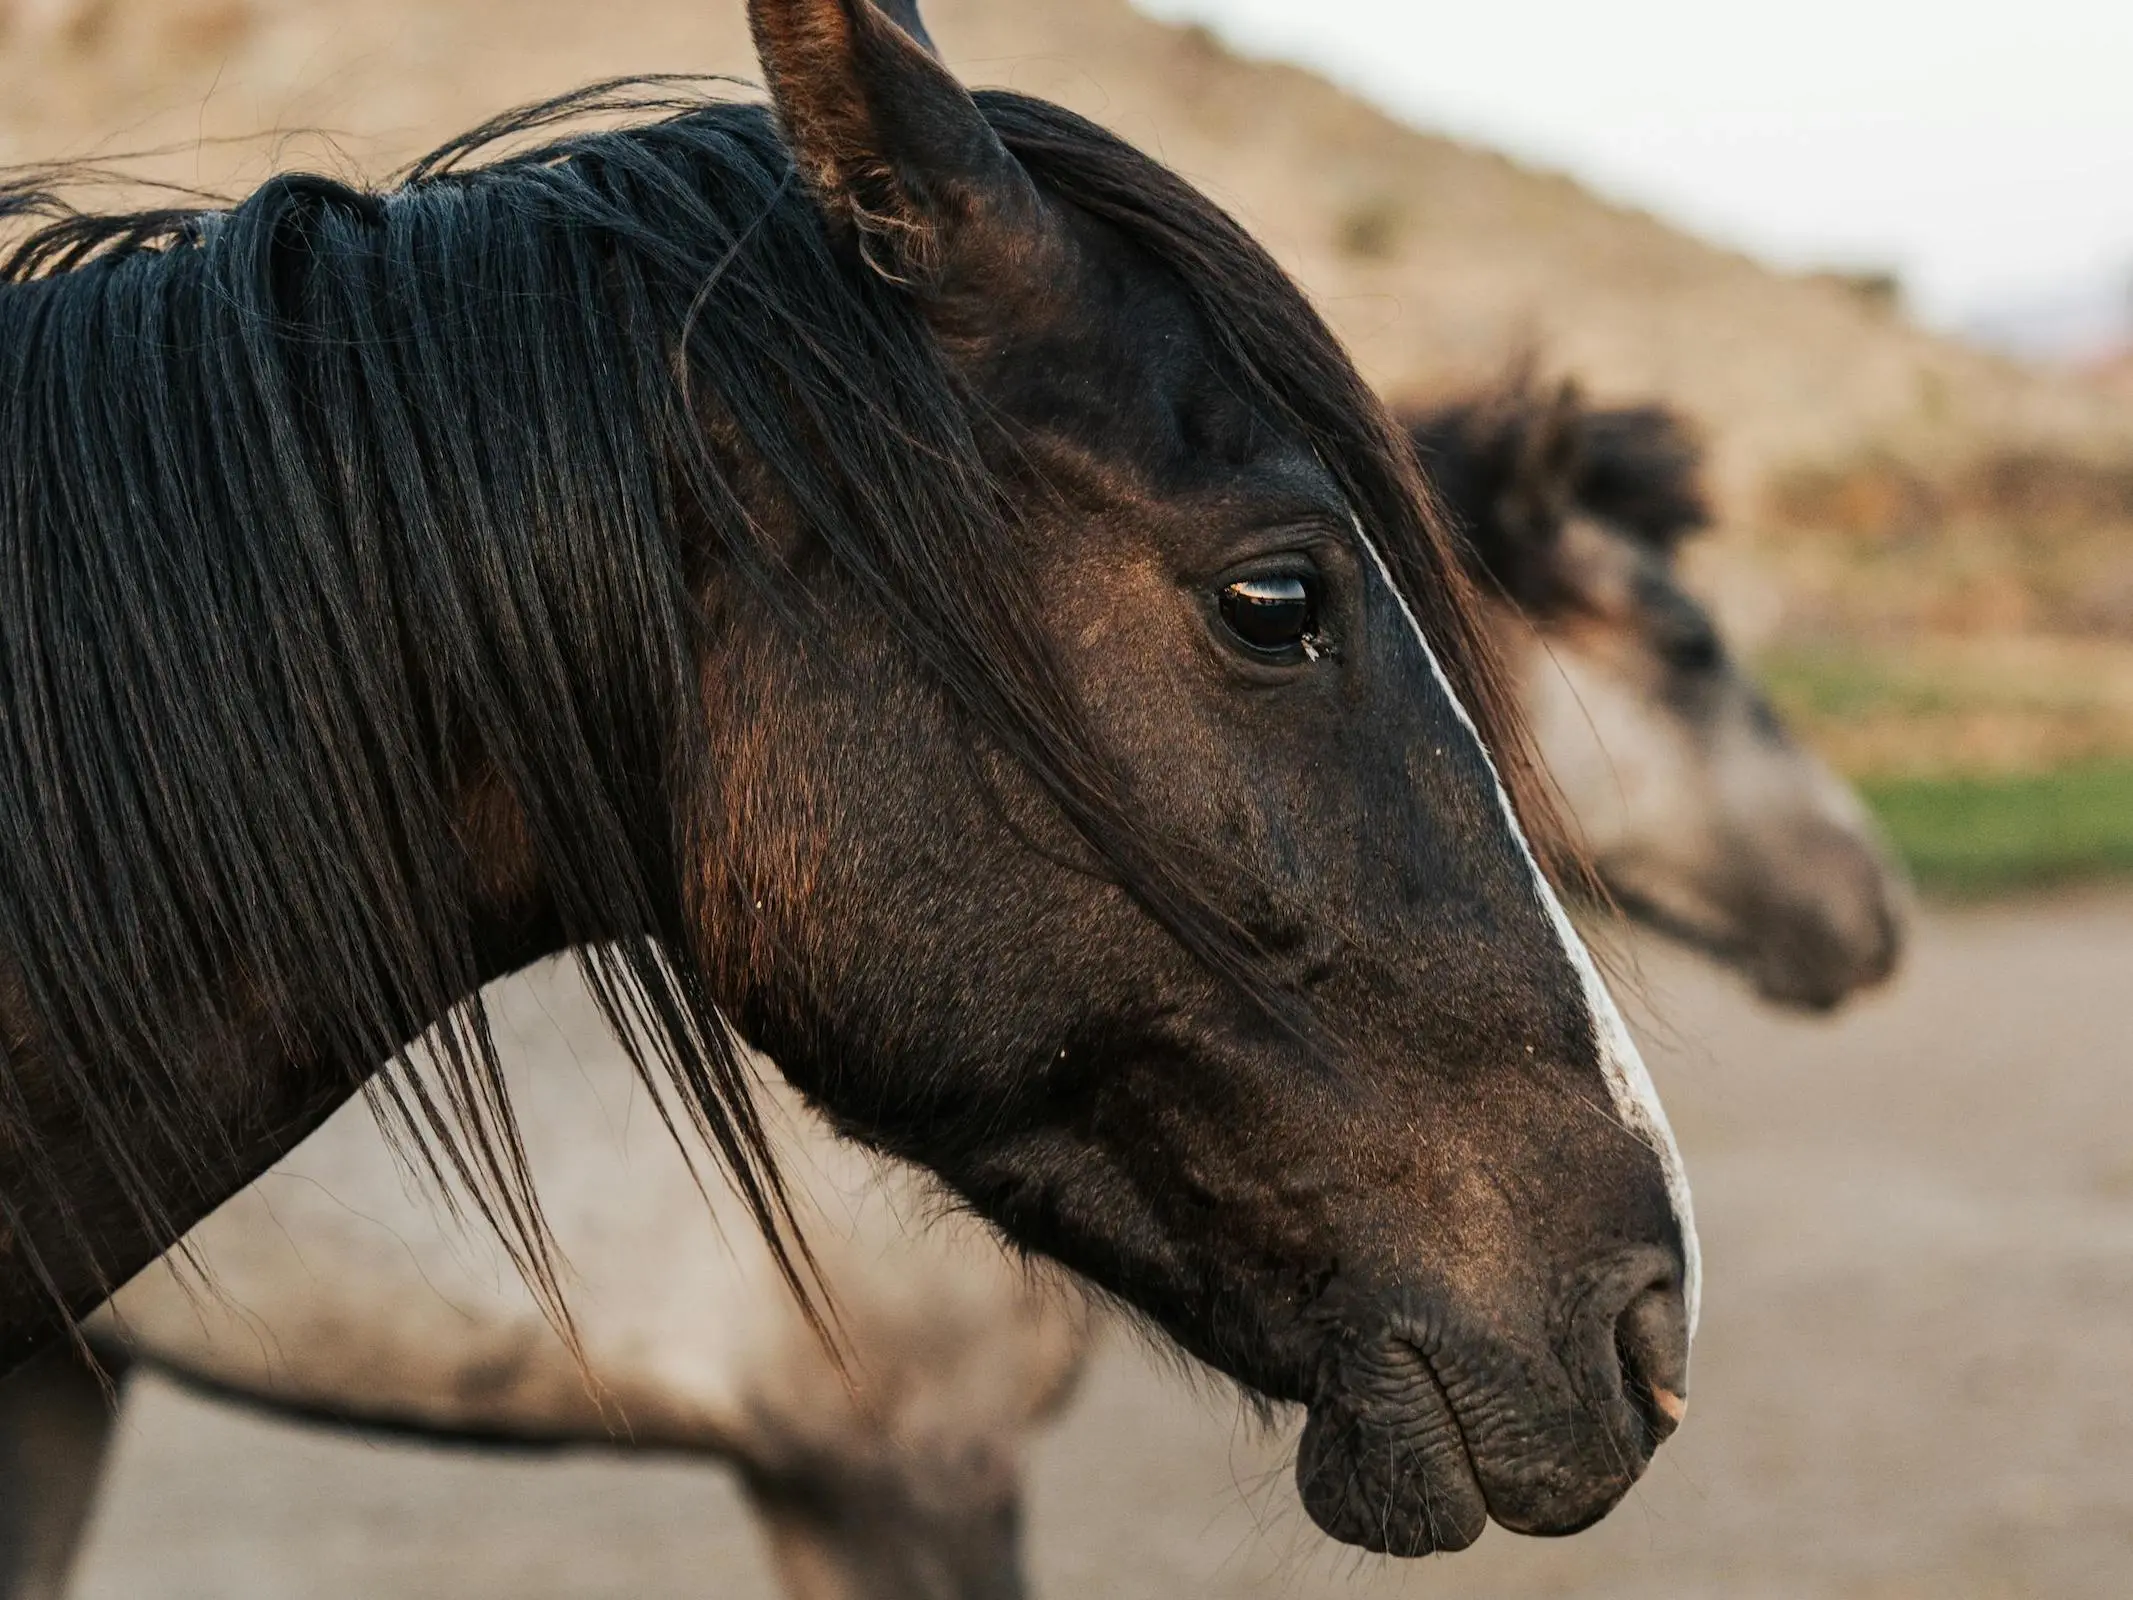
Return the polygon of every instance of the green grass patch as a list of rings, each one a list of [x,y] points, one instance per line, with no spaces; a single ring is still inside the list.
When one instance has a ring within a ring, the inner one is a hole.
[[[2111,761],[2070,767],[2042,774],[1867,779],[1858,786],[1881,818],[1923,891],[1945,896],[1968,898],[2107,877],[2133,876],[2133,761]]]
[[[1959,708],[1944,684],[1884,655],[1864,650],[1825,647],[1771,651],[1756,663],[1757,676],[1779,706],[1791,716],[1819,719],[1845,720],[1876,713],[1935,715]]]

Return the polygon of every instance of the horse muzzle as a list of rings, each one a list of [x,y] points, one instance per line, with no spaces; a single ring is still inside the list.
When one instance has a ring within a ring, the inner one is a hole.
[[[1459,1310],[1449,1293],[1410,1286],[1385,1294],[1337,1283],[1319,1306],[1329,1319],[1317,1387],[1295,1464],[1299,1493],[1313,1520],[1332,1538],[1370,1550],[1406,1557],[1462,1549],[1476,1541],[1491,1518],[1518,1533],[1573,1534],[1598,1520],[1626,1494],[1686,1410],[1689,1337],[1679,1262],[1665,1250],[1638,1246],[1578,1276],[1551,1319],[1556,1334],[1524,1341],[1504,1331],[1516,1322],[1478,1309]]]

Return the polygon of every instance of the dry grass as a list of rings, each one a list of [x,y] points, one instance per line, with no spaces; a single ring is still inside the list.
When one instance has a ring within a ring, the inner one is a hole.
[[[1793,613],[1800,622],[1857,633],[2037,635],[2133,639],[2133,453],[2103,457],[2033,446],[1988,448],[1937,469],[1923,468],[1885,449],[1869,449],[1838,463],[1780,471],[1769,488],[1766,543],[1776,564],[1789,572]]]

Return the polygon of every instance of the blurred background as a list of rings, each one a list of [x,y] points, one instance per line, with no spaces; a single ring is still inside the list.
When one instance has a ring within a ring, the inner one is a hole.
[[[964,76],[1062,100],[1163,156],[1233,209],[1300,278],[1386,393],[1423,399],[1487,384],[1521,361],[1608,400],[1662,399],[1694,420],[1709,446],[1721,531],[1691,548],[1691,575],[1791,719],[1867,796],[1907,860],[1927,907],[1904,979],[1833,1022],[1787,1021],[1672,954],[1643,956],[1647,1035],[1696,1180],[1711,1268],[1695,1417],[1629,1503],[1595,1533],[1552,1547],[1492,1533],[1474,1553],[1405,1570],[1331,1551],[1304,1526],[1282,1467],[1287,1447],[1114,1340],[1089,1392],[1042,1447],[1032,1515],[1040,1591],[1062,1595],[2118,1596],[2133,1574],[2133,1049],[2122,1016],[2132,957],[2133,749],[2133,8],[2103,0],[2029,0],[2021,6],[1848,0],[1743,9],[1682,0],[1444,6],[1350,0],[930,0],[933,32]],[[738,0],[0,0],[0,164],[154,151],[134,172],[234,192],[285,164],[376,176],[501,107],[613,73],[753,70]],[[163,1390],[137,1411],[81,1577],[83,1596],[758,1595],[768,1580],[729,1491],[702,1467],[516,1462],[345,1439],[235,1417]]]

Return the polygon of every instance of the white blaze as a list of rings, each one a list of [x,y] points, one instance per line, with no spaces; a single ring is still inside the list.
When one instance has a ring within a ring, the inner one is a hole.
[[[1684,1253],[1684,1294],[1691,1338],[1700,1319],[1701,1261],[1689,1187],[1679,1151],[1655,1087],[1623,1019],[1590,954],[1531,849],[1490,754],[1383,557],[1358,520],[1355,530],[1420,646],[1438,684],[1487,765],[1506,822],[1526,862],[1536,892],[1581,983],[1591,1018],[1599,1060],[1617,1115],[1625,1128],[1648,1144],[1660,1158]]]

